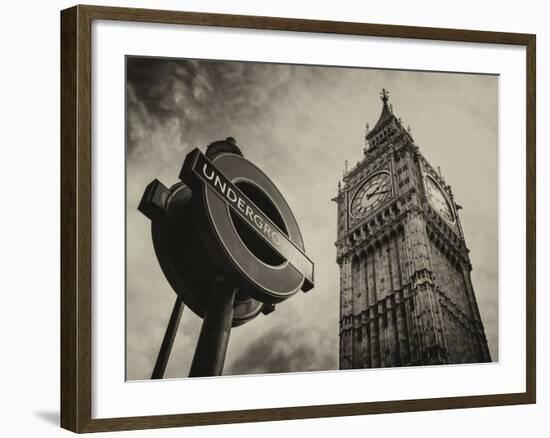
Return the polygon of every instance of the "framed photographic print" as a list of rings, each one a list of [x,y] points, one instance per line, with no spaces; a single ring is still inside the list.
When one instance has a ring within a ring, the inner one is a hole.
[[[61,169],[61,426],[76,432],[119,430],[535,403],[535,35],[90,6],[76,6],[61,12]]]

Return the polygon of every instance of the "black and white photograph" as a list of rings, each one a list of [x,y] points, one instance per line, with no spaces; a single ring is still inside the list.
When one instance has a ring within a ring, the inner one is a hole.
[[[437,1],[337,2],[185,0],[113,0],[78,4],[66,0],[5,2],[3,26],[2,123],[3,253],[2,376],[3,436],[48,438],[99,433],[102,438],[146,437],[225,438],[341,437],[365,433],[386,438],[544,437],[550,410],[550,379],[540,379],[549,362],[544,291],[550,280],[544,261],[550,257],[550,202],[544,202],[544,189],[550,189],[547,123],[550,30],[544,2],[463,2],[451,5]]]
[[[498,75],[248,62],[126,56],[126,380],[407,367],[460,365],[499,361],[498,262]]]

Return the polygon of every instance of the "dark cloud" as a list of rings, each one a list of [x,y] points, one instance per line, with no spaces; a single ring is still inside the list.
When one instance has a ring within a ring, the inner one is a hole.
[[[226,367],[225,374],[253,374],[294,372],[338,369],[332,354],[309,342],[311,338],[310,334],[306,332],[290,332],[283,327],[276,327],[254,340],[240,353],[239,357]]]
[[[279,93],[283,92],[291,77],[293,67],[268,64],[164,59],[133,57],[128,57],[127,62],[127,116],[129,120],[128,127],[128,151],[131,157],[139,145],[140,134],[145,126],[150,130],[165,126],[171,123],[177,123],[183,140],[187,142],[199,139],[196,133],[206,130],[212,131],[216,128],[228,127],[245,123],[251,123],[264,116],[266,107]]]

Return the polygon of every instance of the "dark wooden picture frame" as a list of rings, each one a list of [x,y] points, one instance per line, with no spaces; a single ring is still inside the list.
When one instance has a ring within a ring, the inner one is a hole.
[[[535,74],[536,36],[531,34],[509,33],[296,19],[88,6],[76,6],[61,12],[61,426],[75,432],[88,432],[279,420],[444,409],[536,403],[536,286],[535,282],[536,258],[536,159],[535,144],[536,78]],[[92,230],[91,83],[91,26],[93,20],[108,20],[287,31],[365,36],[516,45],[526,47],[526,160],[527,166],[526,225],[526,392],[518,393],[325,405],[137,417],[92,419],[92,275]]]

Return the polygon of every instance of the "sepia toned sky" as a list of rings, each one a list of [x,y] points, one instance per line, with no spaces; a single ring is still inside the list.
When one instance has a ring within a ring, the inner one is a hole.
[[[387,88],[395,114],[410,126],[416,144],[434,168],[438,166],[462,208],[460,215],[473,266],[472,277],[493,360],[498,360],[498,80],[496,76],[251,63],[139,58],[127,58],[127,379],[149,379],[175,297],[156,260],[150,234],[150,221],[136,210],[147,183],[158,177],[167,187],[175,183],[186,153],[197,146],[203,151],[211,141],[233,136],[245,156],[266,172],[286,198],[300,226],[308,255],[315,263],[316,288],[306,294],[300,292],[277,307],[276,311],[232,330],[225,364],[224,375],[338,369],[339,274],[335,260],[336,206],[332,201],[346,160],[353,166],[362,156],[365,123],[374,126],[381,111],[380,89]],[[201,319],[185,308],[165,377],[187,377],[200,329]]]

